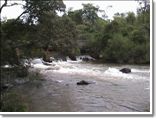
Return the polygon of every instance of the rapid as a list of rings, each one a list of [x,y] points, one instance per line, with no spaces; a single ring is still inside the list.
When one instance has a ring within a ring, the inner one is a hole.
[[[77,57],[77,61],[73,61],[69,59],[66,61],[54,61],[48,65],[44,65],[41,59],[34,59],[31,63],[32,69],[31,67],[30,71],[36,71],[40,73],[44,77],[44,81],[42,81],[42,85],[37,87],[30,85],[19,86],[17,91],[27,97],[29,106],[29,111],[36,112],[145,112],[150,110],[150,66],[134,65],[108,64],[98,64],[90,62],[86,62],[82,61],[80,57]],[[131,73],[126,74],[119,71],[121,69],[125,67],[131,68]],[[88,85],[77,85],[77,82],[81,81],[82,79],[91,83]]]

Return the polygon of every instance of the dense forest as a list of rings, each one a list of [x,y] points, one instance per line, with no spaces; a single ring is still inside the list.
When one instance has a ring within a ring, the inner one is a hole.
[[[49,61],[49,57],[47,54],[51,53],[53,56],[56,52],[62,56],[68,56],[75,60],[75,56],[79,55],[83,55],[87,54],[102,62],[119,63],[144,64],[150,62],[150,7],[149,3],[145,1],[139,2],[139,4],[143,4],[137,9],[137,14],[132,12],[126,13],[116,13],[113,20],[106,19],[98,16],[98,12],[102,12],[98,6],[94,6],[91,4],[82,4],[83,8],[78,10],[74,10],[70,9],[66,11],[66,7],[62,0],[58,1],[50,0],[44,1],[40,0],[36,1],[29,0],[25,0],[26,4],[23,5],[24,12],[17,18],[13,19],[1,20],[1,65],[10,64],[19,64],[21,59],[24,59],[38,57],[43,57],[44,61]],[[7,0],[1,7],[1,12],[3,12],[3,8],[7,5]],[[59,17],[58,12],[62,12],[64,14]]]

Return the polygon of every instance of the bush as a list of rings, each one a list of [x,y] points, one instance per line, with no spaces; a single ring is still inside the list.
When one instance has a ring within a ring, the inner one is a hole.
[[[132,43],[130,40],[125,37],[124,37],[120,34],[115,34],[112,39],[109,40],[108,43],[107,47],[105,48],[104,49],[102,52],[103,57],[104,61],[111,62],[124,63],[128,63],[129,59],[130,59],[130,55],[129,53],[132,47]]]

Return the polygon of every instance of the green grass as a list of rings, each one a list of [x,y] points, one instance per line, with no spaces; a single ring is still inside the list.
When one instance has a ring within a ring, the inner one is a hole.
[[[0,110],[0,112],[26,112],[28,111],[28,107],[27,102],[25,98],[22,94],[19,94],[13,90],[16,89],[19,85],[22,86],[23,88],[25,87],[21,85],[29,84],[27,85],[33,85],[31,86],[39,88],[42,85],[41,80],[42,82],[42,77],[38,72],[32,71],[30,72],[25,69],[25,68],[7,68],[1,69],[1,75],[2,73],[1,80],[1,86],[5,85],[6,84],[10,84],[14,86],[10,88],[10,87],[6,90],[2,90],[1,93]],[[24,83],[19,84],[18,85],[17,80],[22,80]]]
[[[27,104],[25,102],[23,97],[22,96],[12,92],[13,93],[9,92],[11,93],[5,93],[2,95],[1,96],[1,100],[0,107],[1,107],[0,111],[3,112],[26,112],[28,109]]]

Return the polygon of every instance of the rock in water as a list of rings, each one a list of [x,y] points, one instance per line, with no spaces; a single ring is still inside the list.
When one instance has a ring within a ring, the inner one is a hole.
[[[78,82],[77,81],[77,85],[86,85],[91,84],[89,82],[82,80]]]
[[[69,55],[69,58],[74,61],[78,60],[75,58],[77,57],[73,55]]]
[[[132,70],[128,68],[124,68],[120,70],[122,73],[130,73],[131,71]]]
[[[82,57],[82,60],[87,62],[88,60],[89,62],[89,58],[88,57],[84,57],[83,59]]]

